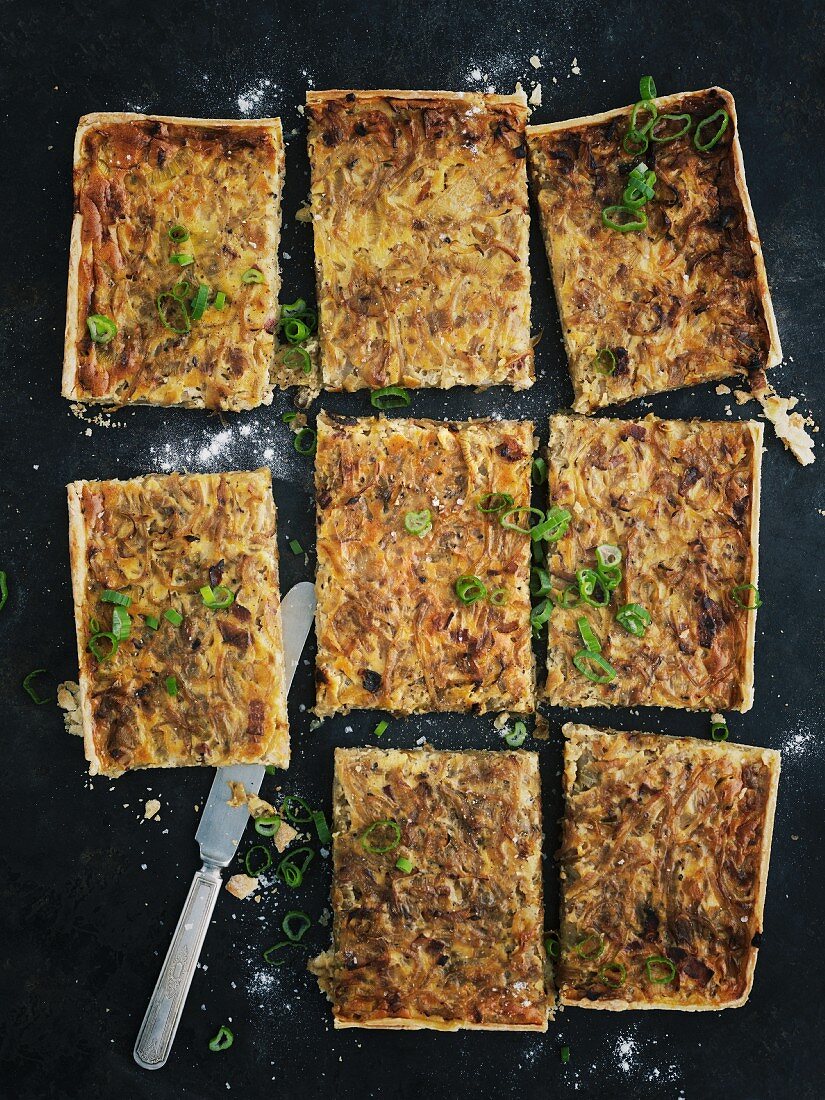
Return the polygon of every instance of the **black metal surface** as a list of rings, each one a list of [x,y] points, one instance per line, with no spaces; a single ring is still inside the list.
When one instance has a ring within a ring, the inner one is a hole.
[[[293,217],[309,186],[303,123],[296,109],[308,87],[512,88],[516,79],[541,79],[545,95],[536,122],[581,115],[632,101],[640,74],[651,71],[663,92],[723,84],[736,95],[746,166],[786,357],[774,380],[822,416],[823,272],[823,5],[778,5],[762,0],[598,4],[551,0],[534,3],[258,3],[42,4],[5,0],[0,6],[0,86],[5,138],[0,170],[4,200],[0,295],[0,361],[3,373],[0,568],[8,572],[12,594],[0,618],[3,790],[0,1093],[3,1097],[208,1098],[227,1095],[333,1097],[547,1096],[736,1098],[819,1097],[825,1090],[822,939],[823,871],[821,700],[823,494],[817,468],[801,469],[769,433],[764,463],[756,702],[749,715],[730,717],[733,738],[785,750],[764,931],[753,996],[745,1008],[720,1014],[563,1012],[542,1035],[333,1032],[328,1005],[299,963],[267,972],[259,952],[278,938],[279,919],[297,898],[282,886],[258,904],[222,895],[169,1064],[152,1075],[132,1063],[131,1047],[196,863],[194,831],[213,773],[196,769],[137,773],[114,782],[86,779],[80,743],[65,734],[55,706],[34,707],[19,686],[28,670],[46,665],[50,683],[76,675],[67,548],[64,483],[77,477],[125,477],[166,468],[209,470],[272,466],[279,512],[283,587],[313,573],[285,547],[290,536],[312,545],[311,465],[293,452],[279,416],[290,400],[222,422],[206,413],[141,409],[116,415],[110,429],[76,420],[59,394],[71,193],[71,147],[76,118],[86,111],[135,109],[196,116],[282,115],[289,139],[283,247],[284,295],[311,293],[311,232]],[[533,229],[533,324],[546,332],[538,350],[539,381],[529,393],[416,393],[413,414],[462,417],[490,412],[533,417],[539,424],[571,398],[543,249]],[[310,729],[311,670],[301,669],[291,699],[295,765],[275,783],[329,809],[333,745],[369,742],[376,715],[358,714]],[[424,734],[438,747],[497,745],[490,719],[425,718],[394,722],[383,743],[410,746]],[[723,418],[731,401],[706,386],[619,411]],[[558,813],[561,712],[552,712],[550,742],[529,744],[541,753],[548,854],[553,851]],[[645,710],[609,716],[616,726],[705,736],[704,716]],[[315,867],[298,898],[314,917],[326,906],[328,870]],[[324,408],[361,414],[370,411],[365,394],[322,398]],[[237,1038],[228,1054],[211,1054],[206,1041],[230,1018]],[[162,801],[160,822],[142,821],[143,804],[151,796]],[[316,925],[307,939],[313,952],[327,943],[328,931]],[[548,910],[554,912],[556,875],[547,859]],[[528,63],[535,52],[545,65],[537,74]]]

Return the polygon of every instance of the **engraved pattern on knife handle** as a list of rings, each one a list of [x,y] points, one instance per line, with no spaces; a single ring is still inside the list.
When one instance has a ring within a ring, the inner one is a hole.
[[[162,1067],[168,1058],[181,1017],[183,1008],[222,882],[218,867],[204,865],[195,875],[136,1041],[134,1052],[135,1059],[143,1068],[154,1069]]]

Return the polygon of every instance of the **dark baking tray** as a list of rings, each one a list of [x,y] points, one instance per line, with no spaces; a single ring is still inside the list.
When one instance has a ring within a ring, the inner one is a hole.
[[[545,1035],[333,1032],[329,1007],[301,965],[267,973],[260,958],[288,901],[284,889],[259,905],[222,895],[171,1059],[160,1073],[145,1073],[131,1061],[134,1037],[196,863],[194,829],[213,773],[200,770],[146,772],[89,784],[79,743],[66,735],[55,707],[33,707],[19,686],[26,671],[45,665],[52,682],[76,675],[67,549],[65,483],[77,477],[127,477],[170,466],[201,470],[272,466],[283,553],[289,536],[313,544],[311,464],[293,452],[279,416],[290,400],[222,421],[206,413],[139,408],[113,417],[123,427],[107,429],[75,419],[59,392],[71,194],[71,142],[78,115],[93,110],[137,109],[194,116],[282,115],[289,138],[283,257],[285,297],[312,293],[311,232],[293,217],[309,186],[303,121],[297,110],[307,87],[512,88],[516,79],[541,79],[545,95],[536,122],[587,114],[634,100],[639,76],[651,71],[664,92],[724,84],[736,95],[745,161],[787,360],[772,377],[821,416],[823,397],[823,41],[825,10],[820,2],[778,5],[758,0],[602,4],[549,0],[539,3],[222,3],[217,2],[52,4],[5,0],[0,7],[0,72],[5,138],[0,170],[4,199],[0,347],[3,381],[0,559],[13,588],[0,622],[0,688],[5,776],[3,795],[0,1095],[12,1098],[88,1097],[169,1100],[183,1096],[432,1097],[454,1096],[763,1098],[823,1095],[823,865],[821,700],[823,496],[818,466],[805,470],[766,432],[755,708],[730,720],[734,739],[785,750],[762,946],[750,1003],[720,1014],[563,1012]],[[413,415],[462,418],[492,412],[534,418],[544,438],[547,414],[572,398],[543,250],[535,228],[531,244],[539,381],[528,393],[420,392],[413,399]],[[365,712],[310,728],[311,673],[303,667],[291,698],[295,762],[281,785],[329,808],[333,745],[368,743],[377,717]],[[436,747],[496,746],[491,719],[432,718],[394,722],[383,743],[410,747],[424,734]],[[546,831],[548,909],[555,907],[554,849],[560,805],[560,712],[554,710],[541,755]],[[707,386],[619,409],[612,415],[726,416],[731,399]],[[586,714],[595,723],[704,736],[705,716],[653,710]],[[316,916],[326,905],[327,868],[311,873],[299,903]],[[324,408],[360,415],[371,411],[365,394],[324,397]],[[210,1054],[206,1041],[230,1017],[237,1037],[230,1053]],[[284,588],[313,571],[287,551],[281,556]],[[142,823],[142,804],[153,795],[162,799],[162,821]],[[313,952],[327,943],[328,931],[316,926],[309,937]],[[536,74],[528,62],[535,52],[545,66]],[[753,415],[733,403],[732,416]]]

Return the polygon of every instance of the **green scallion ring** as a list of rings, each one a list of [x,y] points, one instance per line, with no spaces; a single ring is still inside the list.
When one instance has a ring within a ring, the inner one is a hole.
[[[175,283],[172,287],[170,292],[173,297],[179,301],[184,301],[188,302],[192,295],[194,288],[188,280],[182,279]]]
[[[591,361],[591,367],[599,373],[606,375],[612,375],[615,371],[617,364],[615,353],[611,348],[606,347],[599,350]]]
[[[596,684],[606,684],[612,682],[618,675],[613,667],[600,653],[596,653],[586,649],[582,649],[573,656],[572,660],[575,667],[580,672],[590,681]],[[597,673],[592,666],[602,671]]]
[[[204,605],[211,610],[219,610],[228,608],[235,602],[235,593],[230,589],[225,586],[221,585],[214,587],[207,585],[201,587],[199,590]]]
[[[647,974],[648,980],[655,984],[668,984],[672,981],[676,974],[676,968],[672,961],[666,957],[654,955],[649,957],[645,960],[645,969]],[[664,974],[659,976],[654,976],[654,969],[664,970]]]
[[[647,135],[628,130],[625,134],[622,141],[622,148],[628,155],[635,156],[645,152],[648,148],[648,140]]]
[[[300,941],[312,924],[311,918],[304,911],[288,911],[282,922],[282,929],[284,933],[291,942],[296,943]]]
[[[539,565],[545,564],[546,555],[544,547],[540,541],[535,541],[531,540],[531,558],[533,562]]]
[[[265,276],[257,267],[251,267],[242,273],[241,278],[241,282],[244,284],[261,284],[265,283]]]
[[[227,303],[227,297],[224,291],[220,291],[216,293],[213,305],[214,309],[218,311],[223,311]]]
[[[317,433],[312,429],[308,427],[303,427],[294,435],[293,442],[293,447],[296,452],[302,455],[309,456],[315,453],[317,446]]]
[[[87,328],[91,339],[94,343],[103,345],[108,343],[113,339],[117,332],[117,328],[113,320],[106,315],[96,314],[92,314],[87,317]]]
[[[514,505],[514,499],[509,493],[491,492],[479,498],[476,504],[477,510],[485,514],[494,514],[502,511]]]
[[[570,1047],[566,1045],[561,1047],[560,1054],[560,1059],[563,1065],[569,1064],[570,1058]]]
[[[641,77],[639,84],[640,94],[641,100],[652,100],[656,98],[657,94],[656,85],[651,75]]]
[[[168,231],[168,236],[169,240],[176,244],[180,244],[190,239],[190,234],[187,228],[180,224],[173,224]]]
[[[534,566],[531,568],[530,585],[530,592],[533,597],[538,598],[542,598],[548,595],[552,588],[552,582],[548,572],[544,568]]]
[[[312,362],[309,353],[303,347],[292,346],[287,349],[283,356],[283,361],[284,367],[290,370],[294,369],[298,370],[307,375],[311,373],[312,369]]]
[[[694,148],[702,152],[707,152],[714,148],[728,128],[730,117],[727,111],[722,108],[715,112],[697,124],[693,139]],[[700,136],[705,127],[712,125],[717,119],[721,120],[716,132],[706,143],[701,140]]]
[[[299,945],[291,940],[285,940],[275,944],[263,951],[262,956],[267,963],[273,966],[282,966],[286,960],[286,956],[283,953],[288,949],[295,948]]]
[[[573,515],[566,509],[553,505],[548,511],[543,519],[532,527],[530,531],[531,540],[538,541],[557,542],[566,534]]]
[[[117,605],[127,608],[131,605],[132,599],[129,595],[115,590],[108,589],[104,589],[100,596],[101,602]]]
[[[169,256],[170,262],[182,267],[188,266],[194,263],[194,255],[185,253],[176,253]]]
[[[172,625],[176,627],[180,626],[183,620],[183,616],[176,608],[169,608],[163,612],[163,617]]]
[[[431,531],[433,526],[432,521],[432,517],[430,509],[424,509],[420,511],[409,511],[405,514],[404,521],[405,530],[410,534],[422,537]]]
[[[463,575],[456,580],[454,584],[454,590],[459,600],[465,605],[469,605],[483,599],[487,594],[487,589],[483,582],[477,577],[473,575]]]
[[[601,573],[589,568],[576,570],[579,595],[584,602],[594,607],[604,607],[608,605],[610,600],[610,591],[606,585]],[[600,590],[603,596],[602,600],[596,597],[596,593]]]
[[[642,99],[633,106],[630,117],[628,132],[634,135],[638,135],[646,138],[653,125],[658,117],[658,109],[651,99]],[[646,112],[650,117],[643,125],[639,126],[639,116],[642,111]]]
[[[686,113],[680,114],[666,113],[659,116],[649,132],[649,139],[657,143],[667,143],[683,136],[689,132],[692,126],[692,117]],[[658,125],[668,122],[682,122],[683,126],[674,132],[667,132],[667,127],[657,133]]]
[[[641,605],[634,603],[630,603],[619,608],[616,614],[616,620],[627,632],[636,637],[643,637],[652,620],[650,613]]]
[[[310,329],[303,321],[296,317],[288,317],[281,323],[281,330],[288,343],[295,345],[299,344],[306,340],[310,335]]]
[[[653,198],[655,193],[652,185],[646,181],[634,180],[629,182],[623,193],[622,200],[624,205],[634,210],[638,209],[648,201]],[[649,174],[655,183],[655,174],[651,171]]]
[[[288,410],[281,415],[281,421],[286,424],[290,423],[296,419],[298,415],[296,411],[292,410]]]
[[[158,630],[160,625],[160,620],[156,616],[146,615],[145,614],[144,619],[145,623],[148,628],[154,631]]]
[[[373,732],[375,737],[379,738],[383,736],[383,735],[389,727],[389,722],[386,720],[381,720],[376,726]]]
[[[526,514],[529,522],[529,517],[533,515],[539,517],[537,523],[543,522],[546,518],[545,512],[538,508],[527,506],[521,506],[508,509],[499,516],[499,521],[502,527],[506,529],[515,531],[532,537],[533,525],[529,525],[524,527],[510,521],[511,516]]]
[[[300,886],[308,867],[315,855],[313,849],[308,846],[303,846],[293,850],[282,859],[277,868],[277,873],[286,884],[293,888]],[[296,863],[295,857],[302,854],[305,858],[301,864]]]
[[[547,956],[552,959],[559,957],[561,952],[561,945],[558,933],[554,932],[547,933],[544,939],[544,945]]]
[[[168,695],[174,697],[178,695],[179,689],[177,680],[175,676],[168,676],[165,680],[165,689]]]
[[[598,975],[605,984],[613,988],[618,988],[626,982],[627,972],[625,965],[617,961],[604,964],[598,971]]]
[[[281,808],[283,813],[287,820],[294,824],[309,824],[313,819],[313,812],[307,801],[298,796],[292,795],[287,795],[284,800]],[[294,803],[300,810],[294,810],[291,808]]]
[[[192,301],[190,315],[192,320],[201,320],[207,304],[209,295],[209,290],[208,286],[204,284],[200,284]]]
[[[587,959],[595,959],[600,957],[604,952],[606,948],[606,943],[603,936],[594,930],[586,933],[584,937],[573,946],[572,950],[582,958]]]
[[[282,320],[291,315],[300,315],[307,309],[307,304],[304,299],[300,298],[294,302],[280,305],[280,318]]]
[[[532,609],[530,619],[531,626],[534,636],[538,636],[541,632],[541,628],[548,622],[552,614],[554,605],[550,599],[543,599]]]
[[[250,848],[244,859],[244,865],[248,876],[257,877],[271,866],[272,862],[272,858],[270,850],[263,845],[258,844]],[[263,853],[259,867],[256,864],[258,858],[256,853]]]
[[[725,721],[712,722],[710,731],[712,740],[719,742],[727,741],[729,737],[729,729]]]
[[[28,673],[22,682],[22,687],[36,705],[42,705],[53,701],[53,697],[41,697],[33,685],[34,679],[38,676],[46,673],[46,669],[36,669]]]
[[[604,588],[610,593],[617,588],[622,580],[622,570],[620,566],[613,566],[611,567],[598,567],[597,572],[602,582]]]
[[[594,653],[600,653],[602,648],[601,643],[591,626],[588,619],[584,616],[577,618],[577,624],[582,641],[587,651]]]
[[[0,571],[0,611],[4,608],[8,598],[8,588],[7,575],[5,571]]]
[[[762,606],[762,601],[758,590],[754,584],[743,584],[737,586],[732,589],[730,595],[735,605],[741,609],[750,610],[756,610]],[[745,603],[740,596],[740,593],[750,592],[749,591],[753,593],[753,601]]]
[[[558,606],[563,609],[571,609],[577,607],[581,600],[578,584],[574,582],[567,585],[561,592],[558,597]]]
[[[276,835],[280,827],[282,820],[278,814],[264,814],[254,819],[254,826],[256,833],[263,836],[272,837]]]
[[[291,539],[289,543],[289,547],[293,554],[297,556],[299,555],[306,554],[304,549],[299,541],[295,539]]]
[[[328,826],[325,815],[323,811],[313,811],[313,822],[315,826],[318,839],[321,844],[327,844],[332,840],[332,835]]]
[[[489,602],[495,606],[499,607],[507,604],[509,599],[509,595],[506,588],[499,588],[489,592]]]
[[[102,663],[111,659],[117,652],[119,645],[119,641],[115,634],[110,632],[98,631],[90,637],[87,647],[93,654],[98,662]],[[108,641],[110,645],[108,653],[101,646],[101,639]]]
[[[531,480],[534,485],[538,486],[543,485],[547,480],[548,474],[547,461],[540,457],[533,460],[531,468]]]
[[[182,335],[192,331],[187,306],[183,300],[175,297],[172,293],[166,292],[158,295],[156,302],[157,312],[162,323],[167,329],[176,334]],[[180,312],[182,320],[179,326],[172,325],[168,317],[168,312],[164,306],[164,302],[172,302]]]
[[[131,632],[131,618],[128,611],[123,606],[115,605],[112,610],[112,632],[117,638],[119,642],[127,640]]]
[[[401,856],[397,860],[395,865],[398,870],[405,874],[410,874],[413,870],[413,863],[409,858]]]
[[[527,736],[527,731],[526,724],[522,721],[515,721],[513,728],[504,734],[503,739],[510,748],[518,748],[523,744]]]
[[[407,390],[400,386],[388,386],[371,392],[370,399],[372,406],[382,411],[393,408],[408,407],[411,403],[411,398]]]
[[[401,843],[401,828],[394,819],[382,819],[371,824],[362,834],[360,840],[362,847],[372,854],[384,854],[393,850]],[[388,829],[392,836],[385,845],[373,844],[370,838],[377,829]]]
[[[229,1049],[232,1045],[234,1041],[234,1034],[228,1026],[224,1025],[220,1027],[217,1033],[209,1042],[208,1046],[210,1051],[219,1052]]]
[[[647,216],[643,210],[634,210],[624,205],[613,205],[603,209],[601,214],[603,226],[623,233],[644,230],[648,223]],[[613,215],[618,215],[619,212],[633,220],[618,222]]]
[[[599,568],[610,569],[617,567],[622,563],[622,551],[616,544],[601,544],[595,548],[595,555]]]

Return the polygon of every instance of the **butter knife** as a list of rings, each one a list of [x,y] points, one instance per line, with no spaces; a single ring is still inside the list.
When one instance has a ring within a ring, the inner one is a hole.
[[[195,875],[134,1047],[134,1060],[144,1069],[160,1069],[167,1061],[181,1018],[183,1009],[222,882],[221,872],[234,857],[249,817],[247,806],[232,807],[227,804],[231,796],[230,782],[242,782],[247,792],[258,794],[265,772],[264,765],[235,765],[217,769],[196,835],[203,866]],[[316,602],[314,584],[300,581],[287,593],[281,604],[286,690],[290,688],[313,620]]]

